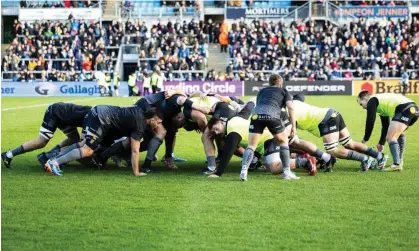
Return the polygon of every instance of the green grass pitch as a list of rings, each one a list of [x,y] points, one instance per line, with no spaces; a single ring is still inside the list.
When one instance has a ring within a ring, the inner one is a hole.
[[[119,169],[113,165],[110,170],[98,171],[89,169],[75,162],[66,167],[64,177],[53,177],[42,171],[36,159],[37,150],[17,157],[12,161],[13,169],[2,168],[2,223],[2,246],[4,250],[284,250],[419,250],[419,140],[419,126],[417,124],[407,132],[407,146],[404,171],[400,173],[387,173],[377,172],[359,173],[359,166],[356,162],[339,161],[334,173],[320,173],[315,177],[309,177],[302,170],[299,174],[303,177],[297,181],[285,181],[266,172],[253,172],[249,174],[249,181],[244,183],[239,182],[240,159],[234,157],[225,174],[219,179],[212,181],[198,172],[204,165],[205,157],[199,133],[180,131],[175,154],[188,159],[187,164],[179,164],[180,169],[176,171],[166,170],[160,161],[153,165],[163,172],[142,177],[134,177],[129,169]],[[2,98],[2,113],[1,150],[5,151],[37,136],[41,121],[47,104],[59,101],[73,101],[82,104],[101,104],[128,105],[136,102],[131,98],[68,98]],[[341,112],[354,139],[362,140],[366,113],[358,106],[354,97],[318,97],[307,97],[307,102],[315,105],[334,108]],[[374,147],[380,132],[379,118],[370,143]],[[321,141],[299,130],[300,137],[311,140],[322,148]],[[64,136],[58,131],[47,149],[54,146]],[[31,105],[37,107],[9,110],[4,109]],[[159,156],[163,153],[164,147],[160,147]],[[419,97],[412,98],[419,103]]]

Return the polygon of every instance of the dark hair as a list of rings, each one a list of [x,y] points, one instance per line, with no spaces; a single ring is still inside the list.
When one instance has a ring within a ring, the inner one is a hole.
[[[297,94],[293,95],[293,100],[297,100],[303,102],[305,102],[305,98],[304,94]]]
[[[369,92],[368,90],[363,90],[359,93],[358,98],[359,100],[363,99],[371,94]]]
[[[278,80],[279,81],[283,81],[282,77],[280,75],[276,74],[272,74],[269,79],[269,84],[270,86],[274,86],[277,85]]]
[[[184,117],[183,112],[180,112],[176,114],[172,119],[172,125],[176,128],[181,128],[185,126],[186,126],[187,122],[187,120],[185,116]]]
[[[220,119],[213,116],[208,122],[207,125],[210,130],[212,129],[214,125],[220,121],[221,121]]]
[[[155,109],[157,108],[152,107],[150,108],[149,108],[144,112],[144,116],[146,119],[150,119],[154,117],[159,117],[157,118],[163,119],[163,115],[159,112]]]

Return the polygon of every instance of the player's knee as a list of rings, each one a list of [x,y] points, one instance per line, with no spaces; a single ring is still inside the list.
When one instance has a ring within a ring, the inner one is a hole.
[[[48,143],[49,141],[50,140],[42,136],[39,136],[36,141],[37,145],[42,148],[43,147],[45,147]]]
[[[387,143],[389,143],[393,141],[397,141],[397,138],[392,135],[387,135],[386,138]]]
[[[266,166],[268,166],[270,171],[271,171],[272,175],[278,175],[282,173],[283,173],[283,169],[280,165],[280,162],[273,162]]]
[[[338,141],[334,141],[329,143],[324,143],[324,147],[325,149],[328,153],[333,155],[337,150],[338,148],[338,143],[339,145]]]
[[[163,140],[165,137],[167,133],[167,130],[162,126],[158,126],[160,127],[157,127],[155,134],[158,137]]]
[[[94,151],[93,149],[86,145],[85,144],[82,148],[81,146],[81,152],[82,150],[83,157],[89,157],[93,155]]]
[[[339,143],[344,147],[347,149],[352,149],[354,148],[354,144],[352,140],[352,138],[349,134],[349,136],[343,138],[339,140]]]

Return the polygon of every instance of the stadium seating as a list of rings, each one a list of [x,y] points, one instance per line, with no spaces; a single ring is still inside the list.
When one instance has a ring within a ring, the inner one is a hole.
[[[355,78],[377,78],[399,77],[405,69],[411,74],[411,78],[418,79],[419,52],[418,37],[419,22],[415,19],[399,23],[395,21],[366,22],[363,20],[338,27],[330,23],[323,24],[314,22],[302,23],[294,22],[289,25],[281,22],[269,23],[262,23],[258,21],[251,23],[234,23],[229,33],[229,50],[231,59],[226,73],[235,73],[237,79],[264,79],[266,74],[272,70],[284,72],[286,78],[296,78],[323,79],[326,73],[326,79],[340,79],[351,74],[344,74],[349,71]],[[355,33],[350,32],[359,27],[363,31]],[[265,32],[261,33],[260,27],[266,27]],[[240,31],[233,31],[238,27]],[[370,34],[374,34],[374,40]],[[382,38],[378,34],[383,34]]]
[[[4,54],[2,60],[2,65],[3,79],[19,81],[28,81],[38,79],[47,79],[52,72],[57,71],[57,75],[64,73],[65,76],[49,79],[55,81],[75,80],[90,79],[83,76],[84,72],[99,71],[113,71],[118,53],[118,46],[121,42],[124,34],[116,29],[120,24],[116,24],[110,27],[106,26],[101,29],[93,22],[88,24],[83,21],[73,20],[63,22],[27,23],[16,21],[14,26],[16,34],[16,37]]]

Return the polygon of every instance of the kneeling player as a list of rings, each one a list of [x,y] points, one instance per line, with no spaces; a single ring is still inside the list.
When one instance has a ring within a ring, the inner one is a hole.
[[[156,113],[155,109],[150,109],[144,112],[137,106],[125,107],[108,106],[100,105],[92,108],[85,118],[83,127],[87,130],[84,141],[73,145],[53,159],[47,160],[46,169],[54,175],[58,176],[62,176],[59,166],[70,161],[92,156],[99,145],[109,132],[115,130],[121,132],[122,136],[130,137],[131,153],[131,161],[134,176],[144,176],[145,173],[140,172],[138,162],[140,145],[140,141],[143,136],[144,130],[148,124],[153,128],[157,127],[162,121],[161,116]]]
[[[45,147],[51,139],[52,139],[57,128],[61,130],[67,137],[67,138],[61,141],[54,149],[59,149],[62,147],[70,145],[79,141],[80,137],[76,127],[82,127],[84,118],[91,108],[90,106],[83,106],[59,102],[53,104],[48,107],[45,113],[38,137],[34,140],[29,141],[12,150],[2,153],[1,156],[4,164],[7,168],[11,168],[11,162],[13,158],[18,155]]]
[[[283,170],[282,164],[279,153],[280,153],[280,146],[274,139],[270,139],[264,142],[264,160],[265,168],[275,175],[283,173],[284,169]],[[290,170],[294,170],[298,168],[305,168],[309,171],[309,175],[315,176],[317,172],[316,169],[316,157],[311,157],[308,153],[290,159]]]
[[[391,167],[382,169],[384,171],[401,171],[403,168],[403,156],[406,144],[404,132],[418,120],[419,114],[419,109],[416,103],[410,99],[399,94],[380,94],[372,95],[367,91],[361,91],[358,96],[358,102],[363,108],[367,110],[367,114],[365,134],[363,139],[364,143],[368,141],[373,130],[377,112],[380,116],[382,125],[381,136],[377,147],[381,152],[386,140],[389,144],[389,146],[393,159],[393,163]],[[390,118],[392,119],[390,123]]]

